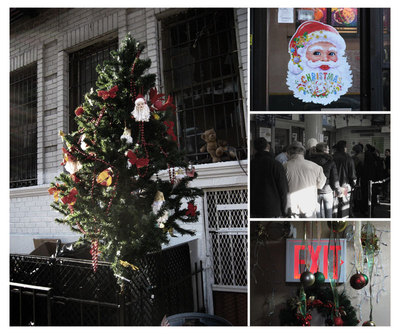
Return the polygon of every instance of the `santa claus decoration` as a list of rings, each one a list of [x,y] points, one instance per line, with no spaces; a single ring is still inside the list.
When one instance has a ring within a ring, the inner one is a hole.
[[[143,95],[139,94],[136,98],[135,103],[135,107],[131,114],[134,119],[138,122],[148,122],[150,117],[150,110],[145,99],[144,99]]]
[[[287,84],[290,90],[293,91],[295,97],[305,102],[309,102],[326,105],[338,100],[341,96],[345,94],[352,85],[352,76],[350,67],[345,56],[346,45],[344,40],[334,27],[317,21],[310,20],[303,23],[299,26],[289,43],[288,51],[290,55],[290,59],[288,65]]]

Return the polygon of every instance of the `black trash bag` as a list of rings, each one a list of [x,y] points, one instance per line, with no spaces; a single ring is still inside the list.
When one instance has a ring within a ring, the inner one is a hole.
[[[72,258],[79,259],[86,259],[90,260],[91,258],[90,249],[91,247],[89,242],[85,241],[78,241],[71,243],[61,244],[60,240],[58,243],[56,252],[55,256],[58,257]]]

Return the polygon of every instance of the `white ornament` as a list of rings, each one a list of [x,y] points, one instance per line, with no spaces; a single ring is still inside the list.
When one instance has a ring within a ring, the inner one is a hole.
[[[127,144],[132,144],[133,142],[133,140],[131,134],[131,129],[129,129],[125,127],[124,130],[124,131],[120,138],[121,140],[125,139]]]
[[[81,141],[80,146],[83,151],[84,151],[86,150],[88,146],[84,140],[85,138],[85,134],[83,134],[81,138]]]
[[[65,164],[65,168],[70,174],[74,174],[79,171],[82,167],[81,163],[79,161],[75,160],[76,161],[67,161]]]
[[[144,98],[140,97],[136,99],[135,103],[135,107],[131,114],[137,122],[148,122],[150,117],[150,110]]]

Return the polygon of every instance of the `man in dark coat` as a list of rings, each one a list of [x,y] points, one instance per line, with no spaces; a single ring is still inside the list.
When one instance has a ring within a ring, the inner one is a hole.
[[[343,193],[342,197],[338,198],[338,202],[334,209],[334,215],[338,218],[345,218],[350,216],[350,209],[351,189],[354,188],[356,180],[356,175],[355,170],[354,161],[347,152],[346,141],[341,140],[334,146],[335,152],[333,156],[338,171],[339,183]]]
[[[273,156],[269,151],[270,147],[265,138],[257,138],[254,142],[254,148],[256,152],[254,157],[250,163],[250,214],[252,218],[266,218],[281,217],[286,215],[288,186],[285,172],[282,164],[275,160]]]
[[[332,157],[329,153],[329,146],[325,143],[318,143],[315,148],[315,152],[312,152],[309,157],[309,160],[317,164],[323,168],[324,175],[326,176],[326,182],[323,188],[318,190],[318,201],[317,218],[332,218],[334,196],[340,196],[341,192],[336,165]]]

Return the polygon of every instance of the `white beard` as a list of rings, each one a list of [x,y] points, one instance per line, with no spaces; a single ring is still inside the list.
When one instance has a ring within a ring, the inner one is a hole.
[[[148,106],[146,105],[142,106],[144,107],[139,107],[135,106],[135,108],[132,112],[131,114],[135,119],[138,122],[142,121],[143,122],[148,122],[150,117],[150,110]]]
[[[342,95],[346,94],[348,90],[352,85],[352,75],[350,67],[345,57],[340,57],[337,62],[323,63],[314,63],[307,61],[302,61],[300,66],[304,69],[300,73],[296,74],[290,71],[290,65],[287,75],[287,84],[290,90],[294,92],[294,96],[304,102],[309,102],[326,105],[338,100]],[[323,70],[318,67],[323,64],[332,65],[329,70]]]

